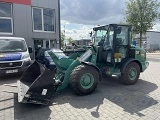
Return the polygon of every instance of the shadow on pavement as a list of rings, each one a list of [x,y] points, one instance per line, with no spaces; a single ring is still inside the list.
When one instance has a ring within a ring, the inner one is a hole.
[[[79,108],[78,109],[82,108],[91,109],[95,107],[96,107],[96,110],[91,112],[92,116],[98,118],[99,116],[99,112],[100,106],[104,103],[108,105],[104,107],[107,109],[104,109],[106,112],[111,110],[110,109],[109,107],[112,107],[112,104],[116,104],[113,107],[116,105],[117,105],[122,108],[123,108],[124,111],[129,113],[132,114],[136,114],[139,116],[146,116],[143,114],[139,112],[141,111],[152,106],[157,104],[158,102],[149,96],[148,94],[153,91],[157,89],[158,87],[156,84],[145,81],[140,79],[137,84],[128,86],[121,84],[120,80],[117,78],[111,78],[108,80],[103,80],[98,86],[98,87],[95,92],[89,95],[85,96],[79,96],[75,95],[71,89],[68,89],[62,92],[60,95],[56,96],[53,102],[57,102],[55,103],[60,104],[68,103],[75,108]],[[109,101],[113,103],[111,104],[110,102],[109,104]]]
[[[14,119],[17,120],[50,120],[50,117],[51,111],[49,107],[50,106],[38,105],[34,104],[30,104],[18,103],[18,95],[16,94],[14,94]]]
[[[3,114],[4,112],[5,111],[9,111],[10,116],[11,115],[13,114],[13,116],[14,120],[50,120],[51,111],[49,107],[49,106],[40,105],[32,104],[18,103],[18,94],[10,93],[5,93],[8,95],[3,95],[4,96],[3,99],[0,99],[0,103],[7,103],[7,105],[2,105],[4,106],[0,107],[0,115],[2,111]],[[7,75],[9,76],[0,77],[0,85],[6,84],[10,84],[13,85],[13,84],[17,85],[17,80],[19,80],[21,76],[22,75]],[[7,91],[17,91],[14,89],[18,89],[15,87],[8,87],[6,85],[4,89]],[[12,108],[12,113],[10,113],[11,111]],[[0,92],[0,94],[1,96],[2,94]],[[3,94],[5,94],[4,92]],[[0,119],[1,120],[1,116]]]
[[[22,75],[17,75],[19,74],[15,75],[10,75],[4,76],[0,76],[0,85],[7,84],[11,84],[17,82],[17,80],[19,80],[21,76]]]

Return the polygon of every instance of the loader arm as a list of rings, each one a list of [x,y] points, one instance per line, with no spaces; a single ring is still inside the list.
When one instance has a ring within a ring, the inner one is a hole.
[[[56,67],[60,70],[67,70],[70,65],[70,63],[71,65],[74,60],[74,59],[63,58],[59,59],[53,52],[48,52],[48,54],[49,54],[56,65]]]
[[[76,59],[72,59],[64,58],[58,59],[58,57],[52,52],[53,51],[49,52],[49,54],[53,60],[56,65],[58,70],[59,70],[59,72],[57,76],[57,77],[54,78],[56,83],[61,83],[61,84],[57,89],[57,91],[59,91],[67,87],[69,82],[70,75],[73,69],[79,65],[80,65],[82,61],[87,61],[91,59],[89,58],[93,55],[94,51],[93,48],[88,49],[84,54],[82,54],[79,58],[78,55]]]

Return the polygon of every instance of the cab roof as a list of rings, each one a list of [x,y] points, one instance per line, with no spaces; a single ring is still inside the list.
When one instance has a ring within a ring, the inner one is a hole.
[[[101,28],[109,26],[125,26],[132,27],[132,25],[128,24],[109,24],[105,25],[99,25],[93,28],[94,29]]]

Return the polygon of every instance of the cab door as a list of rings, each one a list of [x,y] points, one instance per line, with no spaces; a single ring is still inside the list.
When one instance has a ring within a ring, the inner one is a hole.
[[[128,54],[127,54],[129,50],[130,40],[130,36],[129,27],[127,26],[120,26],[121,30],[121,32],[117,34],[116,32],[115,38],[116,36],[115,41],[115,47],[114,56],[115,62],[120,62],[124,59],[128,57]]]
[[[111,25],[111,27],[109,27],[107,34],[104,40],[103,47],[102,56],[102,60],[108,65],[114,65],[114,61],[113,56],[114,58],[113,54],[114,56],[114,49],[113,45],[114,35],[115,31],[114,33],[114,29]]]

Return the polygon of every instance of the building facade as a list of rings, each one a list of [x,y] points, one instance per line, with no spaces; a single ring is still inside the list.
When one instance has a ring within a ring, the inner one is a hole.
[[[149,49],[156,50],[160,50],[160,32],[156,31],[147,31],[145,37],[146,35],[146,41],[147,45],[146,48]]]
[[[160,32],[156,31],[147,31],[145,35],[142,36],[142,48],[146,49],[147,50],[160,50]],[[135,35],[137,36],[133,39],[137,41],[137,46],[139,46],[139,41],[138,43],[139,39],[139,35]]]
[[[47,48],[59,48],[60,46],[60,7],[59,0],[0,0],[0,36],[9,36],[22,37],[26,39],[27,45],[32,47],[34,51],[31,55],[31,58],[34,59],[37,51],[38,51],[38,49],[42,47]]]

